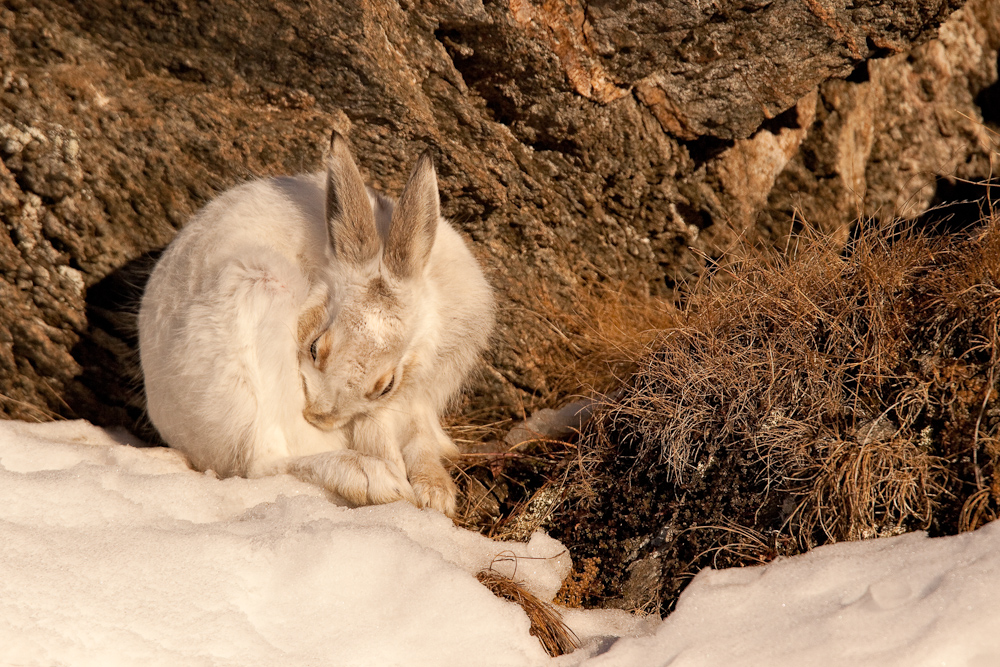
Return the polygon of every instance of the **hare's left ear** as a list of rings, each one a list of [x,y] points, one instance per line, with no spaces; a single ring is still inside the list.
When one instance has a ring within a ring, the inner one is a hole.
[[[351,155],[347,142],[338,132],[333,131],[327,159],[326,197],[326,218],[329,241],[335,257],[346,263],[362,266],[376,257],[380,248],[380,242],[373,211],[365,184]]]
[[[401,278],[415,277],[426,267],[434,242],[440,214],[439,192],[432,158],[429,149],[421,155],[408,181],[398,202],[393,209],[384,256],[385,264],[394,275]]]

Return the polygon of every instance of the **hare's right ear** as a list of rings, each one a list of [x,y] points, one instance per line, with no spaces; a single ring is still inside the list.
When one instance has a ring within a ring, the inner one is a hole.
[[[357,265],[364,264],[376,257],[380,250],[380,242],[372,209],[366,187],[343,136],[333,130],[327,162],[326,197],[326,220],[330,242],[335,257],[339,260]]]
[[[432,158],[429,151],[425,151],[420,157],[392,213],[384,258],[387,266],[398,277],[413,278],[425,269],[435,240],[437,226],[440,218],[440,206],[438,186]]]

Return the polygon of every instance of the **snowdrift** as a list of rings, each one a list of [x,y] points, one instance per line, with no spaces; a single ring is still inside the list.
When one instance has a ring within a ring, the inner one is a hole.
[[[35,424],[0,421],[0,665],[545,665],[842,665],[1000,665],[1000,525],[990,524],[976,532],[932,540],[920,534],[866,542],[842,543],[760,567],[700,573],[681,598],[675,613],[664,620],[635,618],[624,612],[565,610],[565,619],[585,644],[579,651],[553,660],[542,651],[520,607],[492,596],[474,579],[477,572],[490,566],[521,581],[536,595],[551,600],[572,565],[564,547],[540,532],[527,543],[496,542],[456,527],[442,515],[403,504],[353,509],[332,505],[320,490],[285,476],[258,480],[220,479],[190,470],[175,451],[127,446],[129,439],[81,422]]]

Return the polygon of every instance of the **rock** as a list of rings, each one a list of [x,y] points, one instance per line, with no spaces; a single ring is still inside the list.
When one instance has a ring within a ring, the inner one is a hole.
[[[659,599],[660,587],[662,583],[661,573],[662,565],[658,556],[654,554],[633,562],[628,566],[628,577],[622,588],[623,597],[620,601],[620,608],[628,610],[645,610],[655,606]]]
[[[990,179],[991,130],[982,116],[990,107],[981,105],[997,87],[997,47],[1000,43],[1000,8],[987,0],[974,0],[953,15],[942,27],[939,38],[915,47],[912,52],[866,63],[846,80],[832,80],[820,85],[816,119],[800,150],[776,181],[760,219],[760,227],[780,239],[790,228],[793,214],[814,228],[846,238],[852,220],[860,215],[884,220],[899,216],[912,219],[925,215],[931,206],[986,194],[973,188],[963,189],[962,182]]]
[[[544,408],[535,412],[527,419],[515,425],[505,436],[504,441],[510,448],[532,440],[541,439],[557,440],[567,438],[578,432],[589,419],[593,412],[597,402],[591,399],[586,399],[571,403],[557,410]]]

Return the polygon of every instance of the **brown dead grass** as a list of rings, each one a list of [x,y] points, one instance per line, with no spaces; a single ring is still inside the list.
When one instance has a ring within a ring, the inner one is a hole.
[[[602,395],[618,388],[635,372],[637,361],[663,330],[676,325],[680,320],[680,313],[671,303],[647,295],[638,287],[614,280],[586,285],[576,285],[558,298],[544,286],[524,290],[523,307],[548,334],[530,354],[543,370],[549,386],[557,400],[576,395]]]
[[[554,533],[588,569],[577,571],[562,597],[572,604],[629,606],[630,567],[640,561],[661,563],[659,610],[666,612],[689,578],[703,566],[752,565],[829,542],[891,535],[922,528],[939,535],[974,529],[1000,515],[1000,216],[987,214],[980,229],[963,235],[929,236],[902,225],[864,225],[848,246],[816,235],[798,236],[785,252],[743,248],[718,266],[712,276],[690,289],[683,310],[618,286],[583,289],[569,311],[543,290],[525,298],[551,335],[549,344],[534,349],[538,369],[547,379],[553,407],[588,389],[603,400],[595,418],[574,445],[529,444],[514,451],[480,452],[460,466],[489,489],[505,488],[482,530],[501,537],[512,527],[538,527],[533,500],[552,497],[540,526]]]
[[[528,331],[507,332],[502,344],[537,370],[545,391],[537,397],[537,405],[524,407],[522,419],[542,405],[558,407],[582,397],[605,396],[625,384],[638,368],[637,362],[663,329],[679,322],[679,311],[670,303],[643,294],[639,288],[610,280],[597,284],[562,286],[559,292],[533,283],[515,291],[516,302],[511,307],[521,309],[533,325]],[[503,438],[517,421],[488,412],[479,414],[462,412],[447,430],[465,453],[455,462],[456,479],[461,490],[457,523],[497,539],[525,539],[547,519],[559,499],[552,500],[550,490],[562,491],[561,463],[577,454],[572,443],[541,437],[509,447]]]
[[[874,227],[863,232],[845,252],[829,239],[801,237],[790,254],[745,252],[707,292],[692,299],[681,322],[661,333],[620,399],[610,402],[581,450],[617,451],[624,432],[635,444],[636,465],[663,466],[668,480],[682,485],[713,451],[736,448],[760,461],[764,486],[790,492],[797,502],[785,525],[806,545],[832,540],[863,538],[931,526],[939,503],[949,494],[968,496],[970,505],[962,512],[961,529],[972,529],[997,514],[997,363],[1000,350],[1000,221],[993,217],[970,238],[928,238],[903,227]],[[598,464],[585,476],[599,481]]]
[[[573,569],[563,583],[555,598],[556,603],[565,607],[578,608],[583,606],[583,601],[594,594],[594,588],[599,576],[600,557],[582,559],[574,565]]]
[[[531,624],[529,632],[538,639],[550,656],[556,657],[570,652],[579,647],[579,640],[573,632],[562,620],[561,616],[555,608],[528,591],[518,582],[491,569],[486,569],[477,573],[477,580],[495,595],[518,604],[525,612]]]

